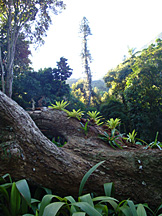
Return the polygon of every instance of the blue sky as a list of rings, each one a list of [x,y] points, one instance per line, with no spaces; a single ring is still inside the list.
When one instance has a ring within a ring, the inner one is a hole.
[[[41,68],[50,67],[54,68],[56,66],[56,62],[63,56],[68,59],[68,63],[73,70],[73,77],[77,78],[84,77],[84,71],[82,67],[80,54],[82,49],[81,40],[79,33],[79,25],[84,15],[88,19],[92,34],[89,38],[88,44],[93,60],[93,61],[90,65],[92,73],[94,79],[102,78],[106,74],[108,70],[114,67],[122,61],[124,55],[127,55],[128,51],[128,47],[140,49],[144,45],[157,36],[162,30],[162,17],[161,12],[162,4],[162,0],[86,0],[64,0],[68,7],[60,14],[56,16],[53,16],[53,24],[50,28],[45,39],[45,44],[35,51],[32,47],[32,55],[31,59],[33,63],[33,67],[36,71]]]

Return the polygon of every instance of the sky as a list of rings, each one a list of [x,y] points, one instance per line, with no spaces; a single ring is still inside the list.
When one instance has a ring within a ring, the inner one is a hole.
[[[53,23],[47,32],[47,36],[45,39],[45,44],[36,50],[31,46],[32,54],[31,60],[33,69],[37,71],[41,68],[56,67],[56,62],[60,61],[60,57],[65,57],[69,65],[73,70],[72,78],[79,78],[84,77],[84,69],[82,66],[82,62],[80,54],[82,49],[82,41],[81,36],[79,33],[79,28],[81,21],[84,16],[88,19],[92,35],[88,37],[88,47],[92,56],[93,61],[90,65],[93,80],[100,79],[111,69],[115,67],[122,62],[124,55],[128,55],[128,48],[136,48],[137,51],[162,32],[162,15],[161,11],[162,7],[162,0],[63,0],[66,4],[66,9],[61,14],[52,16]]]

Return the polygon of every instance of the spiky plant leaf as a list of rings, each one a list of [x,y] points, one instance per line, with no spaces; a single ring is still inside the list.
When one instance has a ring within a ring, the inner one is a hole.
[[[105,162],[103,161],[102,161],[98,163],[91,168],[84,176],[80,184],[79,191],[79,196],[81,196],[84,186],[87,180],[92,173],[103,163]]]

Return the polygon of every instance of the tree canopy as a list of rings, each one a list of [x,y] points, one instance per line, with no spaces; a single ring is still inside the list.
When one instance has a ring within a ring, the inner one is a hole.
[[[19,35],[22,31],[27,39],[36,44],[41,44],[44,42],[42,37],[46,36],[46,31],[47,31],[52,20],[51,17],[51,12],[57,14],[59,9],[65,8],[63,1],[57,0],[45,0],[34,1],[10,0],[8,1],[0,0],[0,27],[2,31],[2,28],[4,33],[3,35],[6,40],[1,41],[1,46],[4,46],[3,41],[7,42],[6,56],[5,75],[5,92],[10,98],[12,95],[13,69],[14,65],[14,61],[16,46]],[[0,60],[2,64],[2,59],[0,59]]]
[[[120,101],[124,104],[125,109],[128,119],[129,131],[136,129],[140,137],[150,140],[154,138],[157,131],[159,131],[162,125],[160,120],[162,116],[162,74],[162,42],[159,38],[154,45],[153,43],[147,48],[133,55],[120,64],[115,69],[111,70],[105,75],[104,79],[110,89],[109,90],[109,94],[114,96]],[[162,138],[162,134],[160,132],[159,136]]]
[[[67,62],[67,58],[61,57],[59,62],[57,62],[57,67],[52,69],[53,68],[49,68],[41,69],[37,72],[33,72],[29,71],[14,77],[13,90],[13,97],[19,104],[25,108],[30,107],[31,107],[31,101],[34,100],[36,104],[36,106],[47,106],[54,102],[56,100],[60,100],[64,98],[62,97],[66,97],[68,98],[70,93],[70,89],[69,85],[65,82],[70,75],[71,77],[72,71]]]

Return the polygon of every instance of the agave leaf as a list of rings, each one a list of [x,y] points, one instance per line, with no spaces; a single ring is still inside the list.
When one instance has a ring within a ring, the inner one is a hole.
[[[66,199],[72,204],[76,202],[74,198],[71,196],[66,196],[65,199]],[[70,212],[73,213],[80,211],[79,210],[79,208],[72,205],[70,209]]]
[[[24,214],[21,216],[34,216],[36,215],[30,214]]]
[[[90,216],[102,216],[96,209],[89,204],[85,202],[78,202],[73,204],[74,206],[78,206],[80,208]]]
[[[21,204],[20,213],[23,214],[28,213],[28,205],[26,201],[23,197],[20,198],[22,199]],[[31,206],[30,205],[30,207],[31,207]]]
[[[12,179],[10,175],[11,174],[6,173],[8,174],[6,174],[1,177],[0,176],[0,180],[3,179],[3,180],[8,177],[9,177],[10,183],[12,183]]]
[[[125,216],[132,216],[132,213],[129,207],[130,206],[124,205],[122,206],[117,210],[123,212]]]
[[[104,196],[99,196],[97,197],[96,197],[92,199],[94,201],[92,202],[97,201],[103,201],[104,202],[111,201],[120,202],[118,200],[112,197]]]
[[[143,205],[141,204],[139,204],[137,208],[137,215],[140,216],[147,216],[147,214]]]
[[[94,207],[93,201],[90,194],[85,194],[87,195],[80,196],[78,199],[79,202],[86,202],[93,207]]]
[[[114,198],[105,196],[98,196],[100,197],[93,198],[93,202],[98,201],[100,201],[100,203],[104,202],[108,202],[115,210],[117,208],[118,204],[117,205],[118,200]]]
[[[92,173],[103,163],[105,162],[103,161],[102,161],[98,163],[91,168],[84,176],[80,184],[79,191],[79,196],[81,196],[84,186],[87,180]]]
[[[66,196],[65,198],[71,203],[72,203],[76,202],[74,198],[71,196]]]
[[[13,182],[11,190],[10,201],[11,211],[11,215],[13,216],[17,216],[20,208],[20,200],[21,202],[20,194],[16,186],[16,184],[17,183]]]
[[[43,188],[39,187],[37,187],[35,191],[33,197],[34,195],[35,199],[41,199]]]
[[[12,183],[7,183],[0,185],[2,187],[6,189],[12,186]]]
[[[16,182],[16,186],[18,190],[22,196],[26,201],[29,206],[31,206],[31,195],[29,187],[27,181],[24,179]]]
[[[31,202],[31,208],[36,215],[37,210],[38,210],[40,205],[40,201],[36,199],[33,199],[32,197]]]
[[[79,207],[72,205],[71,204],[70,210],[69,210],[71,214],[78,212],[80,212],[80,211]]]
[[[87,214],[84,212],[76,212],[71,215],[73,216],[85,216]]]
[[[98,202],[95,206],[95,208],[100,214],[104,215],[108,215],[108,207],[106,205],[99,203]]]
[[[9,196],[8,192],[5,188],[5,187],[0,186],[0,194],[2,194],[5,198],[8,203],[9,201]]]
[[[49,206],[49,204],[51,201],[53,197],[56,197],[53,195],[45,195],[42,200],[40,204],[40,207],[39,216],[42,216],[45,208],[48,204]]]
[[[161,208],[162,210],[162,204],[156,209],[155,213],[156,215]],[[157,215],[160,216],[162,215],[162,214],[159,214],[161,215]]]
[[[66,204],[67,199],[66,198],[62,198],[58,196],[49,194],[48,194],[44,196],[40,204],[40,209],[39,216],[43,216],[42,215],[46,206],[51,202],[52,198],[55,198],[62,202],[63,201],[65,201]]]
[[[43,214],[43,216],[53,216],[57,215],[58,212],[63,205],[65,205],[65,203],[63,202],[56,202],[52,203],[45,207]]]
[[[134,216],[138,216],[137,213],[135,206],[133,202],[134,201],[128,200],[127,201],[129,206],[132,214]]]
[[[105,195],[109,197],[113,196],[114,194],[114,183],[112,182],[110,183],[105,183],[104,186]]]
[[[45,191],[47,194],[52,194],[52,190],[48,188],[42,187]]]

